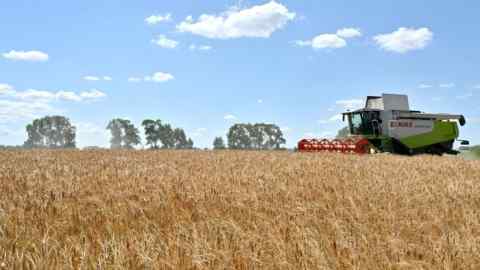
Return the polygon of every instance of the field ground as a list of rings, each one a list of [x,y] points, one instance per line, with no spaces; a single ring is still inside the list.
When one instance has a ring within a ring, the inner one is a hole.
[[[0,151],[0,269],[298,269],[480,269],[480,161],[425,156],[417,157],[402,157],[389,155],[355,156],[336,154],[304,154],[281,152],[105,151]]]

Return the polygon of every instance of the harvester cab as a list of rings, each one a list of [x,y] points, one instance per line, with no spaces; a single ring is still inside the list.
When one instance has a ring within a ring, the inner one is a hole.
[[[381,128],[382,120],[380,116],[380,111],[376,110],[361,110],[354,112],[347,112],[343,114],[343,121],[348,120],[348,125],[349,131],[351,135],[360,135],[379,136],[381,133]]]
[[[385,152],[410,155],[414,154],[427,153],[441,155],[446,153],[453,154],[459,153],[453,149],[454,143],[459,135],[458,122],[461,126],[465,125],[465,119],[463,115],[445,114],[433,114],[410,110],[408,96],[395,94],[384,94],[380,96],[367,96],[365,107],[358,110],[343,113],[343,120],[347,125],[350,135],[346,138],[332,140],[320,139],[305,139],[300,141],[298,145],[299,151],[310,152],[317,152],[322,151],[364,154],[368,153]],[[467,140],[461,143],[466,144]]]

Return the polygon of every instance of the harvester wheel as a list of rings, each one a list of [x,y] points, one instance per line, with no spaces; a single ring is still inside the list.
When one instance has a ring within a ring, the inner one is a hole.
[[[364,147],[366,147],[366,151],[364,151],[368,154],[377,154],[382,152],[378,149],[378,148],[373,145],[374,144],[369,143],[369,144]]]

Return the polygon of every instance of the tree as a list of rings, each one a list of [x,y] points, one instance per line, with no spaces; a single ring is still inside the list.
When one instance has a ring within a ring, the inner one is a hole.
[[[110,121],[108,125],[107,124],[107,129],[110,130],[112,138],[110,139],[111,149],[118,149],[122,148],[123,134],[123,120],[118,118]]]
[[[174,145],[176,149],[187,149],[188,147],[188,143],[187,138],[183,129],[177,128],[173,130],[174,144]]]
[[[153,120],[147,119],[142,122],[142,126],[144,127],[146,140],[146,144],[151,146],[152,149],[158,149],[159,147],[160,139],[159,135],[159,131],[162,125],[161,120]]]
[[[186,135],[183,129],[177,128],[173,131],[173,133],[175,144],[175,148],[178,149],[192,149],[194,144],[192,139],[190,138],[187,139]]]
[[[227,132],[228,146],[231,149],[251,149],[252,147],[252,143],[249,132],[250,127],[248,126],[251,124],[236,124],[231,127],[230,128],[228,134]]]
[[[280,149],[280,145],[286,144],[286,140],[283,136],[283,133],[279,127],[275,125],[271,124],[266,126],[265,131],[268,139],[267,140],[264,149]]]
[[[345,138],[349,136],[350,134],[349,128],[347,127],[343,127],[345,128],[340,129],[337,134],[336,137],[338,139]]]
[[[228,143],[228,147],[232,149],[261,149],[263,150],[280,149],[280,145],[285,144],[286,141],[280,128],[273,124],[258,123],[253,125],[251,124],[236,124],[231,127],[227,135]]]
[[[31,124],[26,125],[27,139],[24,144],[25,147],[30,148],[42,148],[46,147],[51,148],[75,148],[76,146],[75,140],[76,136],[76,128],[72,126],[69,119],[63,116],[47,116],[39,119],[35,119]]]
[[[127,120],[123,123],[125,124],[124,128],[125,132],[125,134],[123,142],[124,143],[123,148],[129,149],[133,149],[134,147],[135,146],[141,143],[141,140],[139,134],[139,130],[128,120]]]
[[[256,124],[254,125],[248,124],[247,123],[246,128],[250,137],[251,145],[252,149],[263,149],[264,147],[264,142],[266,133],[265,130],[265,125],[263,124]]]
[[[187,143],[187,148],[185,149],[193,149],[194,143],[192,139],[190,138],[188,138]]]
[[[162,120],[155,120],[147,119],[142,122],[142,126],[144,127],[146,140],[148,145],[153,149],[158,149],[161,143],[162,148],[167,149],[193,149],[193,142],[189,137],[188,140],[184,130],[180,128],[174,128],[169,124],[162,124]]]
[[[164,124],[166,125],[161,125],[159,131],[159,138],[163,146],[162,147],[167,149],[171,149],[175,147],[175,141],[174,132],[170,124]]]
[[[24,144],[25,147],[30,148],[42,147],[46,147],[46,145],[45,140],[40,132],[40,126],[39,128],[40,121],[39,119],[35,119],[32,124],[28,124],[26,127],[27,135],[28,137]]]
[[[216,137],[213,142],[213,149],[218,150],[222,150],[226,148],[224,141],[222,137]]]
[[[110,130],[112,137],[110,141],[112,149],[120,149],[122,148],[127,149],[131,149],[135,146],[141,143],[139,134],[139,130],[132,124],[130,120],[117,118],[111,120],[107,126],[107,129]]]

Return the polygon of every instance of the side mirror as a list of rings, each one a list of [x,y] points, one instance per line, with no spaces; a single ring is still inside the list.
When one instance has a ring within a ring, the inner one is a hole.
[[[461,126],[464,126],[466,124],[466,120],[464,116],[463,115],[459,118],[459,122]]]

